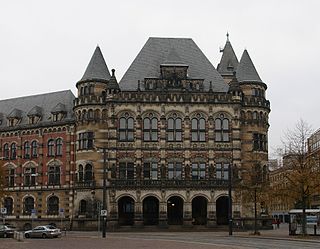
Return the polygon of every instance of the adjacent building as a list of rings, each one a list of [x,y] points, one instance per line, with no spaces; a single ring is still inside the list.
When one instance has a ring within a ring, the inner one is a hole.
[[[39,222],[56,222],[63,221],[65,225],[75,228],[93,228],[97,226],[103,199],[103,185],[104,167],[107,172],[107,192],[106,196],[108,228],[113,229],[123,226],[162,226],[181,225],[191,227],[197,225],[212,227],[228,224],[228,192],[229,168],[233,176],[246,180],[258,165],[263,169],[268,163],[268,136],[270,104],[266,97],[267,86],[260,78],[246,49],[239,62],[228,38],[222,53],[222,58],[216,69],[191,38],[149,38],[121,80],[117,80],[115,70],[110,72],[99,47],[96,48],[83,76],[76,84],[77,96],[68,91],[0,101],[1,124],[0,129],[1,154],[5,163],[8,186],[4,204],[9,212],[7,218],[26,226],[33,220]],[[233,217],[238,218],[252,216],[252,210],[247,208],[233,191]]]

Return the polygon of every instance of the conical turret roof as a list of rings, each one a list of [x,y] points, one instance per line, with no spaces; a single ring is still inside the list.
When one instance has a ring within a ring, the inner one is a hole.
[[[236,71],[239,63],[237,57],[229,40],[229,38],[228,37],[225,46],[223,50],[221,50],[223,53],[220,62],[217,67],[218,72],[222,75],[233,75],[233,71]]]
[[[95,80],[100,80],[107,81],[109,80],[111,76],[101,51],[99,47],[100,46],[97,46],[89,63],[83,76],[80,81]]]
[[[236,73],[236,75],[239,82],[249,81],[256,82],[262,82],[261,78],[259,76],[251,59],[247,50],[244,50],[239,64]]]

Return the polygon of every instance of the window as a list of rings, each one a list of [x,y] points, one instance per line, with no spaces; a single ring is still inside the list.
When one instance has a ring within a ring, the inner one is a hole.
[[[144,135],[143,140],[146,141],[157,141],[158,139],[158,119],[155,117],[152,118],[152,116],[149,118],[145,118],[143,122],[143,133]]]
[[[13,160],[15,160],[17,157],[16,149],[16,145],[17,144],[13,143],[11,145],[11,155],[10,159]]]
[[[176,117],[176,115],[172,116],[174,117],[168,119],[167,126],[167,140],[170,141],[182,141],[182,122],[181,118]]]
[[[5,159],[9,159],[9,146],[6,142],[6,144],[4,144],[3,153],[4,160]]]
[[[83,166],[81,165],[79,165],[78,170],[78,182],[83,182],[84,180],[84,175]]]
[[[36,168],[32,167],[27,167],[26,169],[25,167],[24,178],[24,185],[27,186],[35,186],[36,180]]]
[[[154,179],[154,180],[158,179],[158,163],[156,162],[147,162],[149,163],[144,163],[143,175],[144,179]]]
[[[228,180],[229,178],[229,163],[217,163],[216,166],[216,178],[219,179]]]
[[[24,200],[24,208],[23,213],[27,215],[31,215],[31,213],[34,208],[34,198],[32,197],[26,197]]]
[[[220,116],[220,117],[215,120],[215,141],[218,142],[228,142],[230,141],[229,132],[229,121],[227,118],[226,119],[222,113]]]
[[[27,140],[24,144],[24,158],[30,158],[30,145],[28,141]]]
[[[48,156],[54,156],[55,155],[54,146],[54,140],[52,139],[51,138],[48,142]]]
[[[34,159],[35,158],[38,156],[37,152],[37,148],[38,146],[37,141],[32,141],[31,146],[31,155]]]
[[[12,215],[13,213],[13,199],[10,197],[6,197],[4,200],[4,206],[7,210],[7,215]]]
[[[48,184],[51,185],[59,185],[60,183],[60,166],[56,165],[52,166],[49,166],[48,173]]]
[[[92,165],[88,164],[85,167],[84,177],[84,181],[86,182],[90,182],[93,181],[93,170]]]
[[[191,141],[196,142],[201,142],[205,141],[205,119],[198,116],[197,118],[193,118],[191,121]]]
[[[125,117],[120,118],[119,123],[119,140],[122,141],[133,141],[134,139],[134,119],[127,114],[126,113]]]
[[[62,139],[60,138],[59,137],[56,141],[56,155],[58,156],[62,156],[62,152],[63,154],[62,150],[63,142],[62,144]]]
[[[192,179],[195,180],[205,179],[206,169],[206,164],[204,163],[192,163]]]
[[[81,200],[79,206],[79,214],[82,215],[86,214],[87,210],[87,201],[85,200]]]
[[[122,179],[134,179],[134,163],[130,162],[120,162],[119,165],[119,178]]]
[[[94,133],[92,132],[85,132],[83,133],[79,133],[79,138],[78,142],[79,146],[79,150],[86,150],[93,149],[94,145],[93,141],[94,137]]]
[[[253,150],[258,151],[267,151],[267,136],[263,134],[258,133],[254,133],[253,136]]]
[[[59,211],[59,198],[56,196],[50,196],[48,199],[48,208],[47,213],[50,215],[58,215]]]
[[[168,163],[168,179],[182,179],[182,163],[178,162],[171,162],[173,163]]]
[[[15,169],[11,168],[7,170],[7,177],[6,175],[7,182],[7,186],[10,187],[14,187],[15,177]]]

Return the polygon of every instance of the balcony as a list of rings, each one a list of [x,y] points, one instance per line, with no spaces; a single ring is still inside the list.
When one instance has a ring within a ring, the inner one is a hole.
[[[135,189],[148,188],[146,189],[153,188],[186,188],[201,189],[224,188],[228,187],[228,180],[217,179],[205,180],[184,180],[178,179],[180,180],[174,179],[156,180],[148,179],[140,180],[126,179],[122,180],[110,180],[110,187],[118,189]]]

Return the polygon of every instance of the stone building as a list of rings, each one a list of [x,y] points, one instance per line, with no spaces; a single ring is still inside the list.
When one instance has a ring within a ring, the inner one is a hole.
[[[75,139],[68,144],[67,161],[70,178],[61,198],[69,200],[68,210],[64,205],[66,218],[75,228],[96,227],[102,201],[104,165],[107,171],[107,193],[108,227],[131,226],[137,227],[154,225],[164,227],[175,225],[191,226],[200,225],[211,227],[228,224],[228,189],[229,169],[238,177],[245,181],[259,161],[261,169],[268,164],[268,117],[270,110],[270,104],[266,97],[267,85],[261,80],[247,51],[244,51],[239,62],[228,38],[223,51],[221,60],[216,70],[192,39],[178,38],[149,38],[121,80],[116,79],[115,70],[109,70],[99,47],[96,48],[83,76],[76,84],[77,94],[73,106],[74,119],[64,130],[69,139]],[[246,208],[234,192],[233,217],[238,218],[252,215],[251,211]],[[2,154],[5,153],[4,145],[7,138],[5,129],[12,129],[13,135],[21,128],[4,125],[1,129],[1,142]],[[50,189],[43,181],[42,188],[57,196],[60,190]],[[9,122],[9,109],[4,113],[1,108],[4,123]],[[50,123],[45,129],[49,129],[55,123]],[[19,161],[17,168],[23,166]]]

